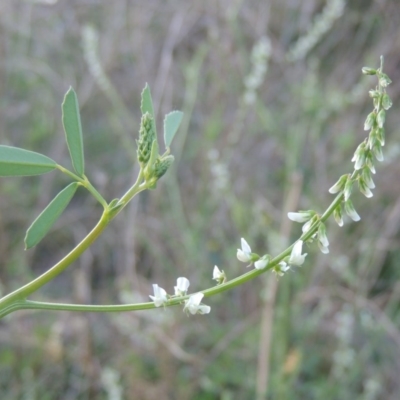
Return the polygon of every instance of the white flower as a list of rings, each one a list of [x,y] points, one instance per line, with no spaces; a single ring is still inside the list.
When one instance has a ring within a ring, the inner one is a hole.
[[[326,247],[321,241],[318,241],[318,245],[320,249],[323,254],[327,254],[329,253],[329,249],[327,245]]]
[[[175,293],[175,295],[180,296],[185,296],[190,285],[190,283],[188,279],[184,277],[179,277],[177,280],[177,286],[174,287]]]
[[[333,215],[334,215],[335,220],[341,228],[343,226],[343,222],[342,215],[341,206],[339,205],[334,211]]]
[[[270,256],[268,255],[264,255],[264,256],[254,263],[254,267],[259,270],[261,270],[265,268],[269,263],[270,259]]]
[[[354,221],[356,222],[360,220],[361,219],[357,212],[356,211],[351,201],[352,200],[348,200],[344,203],[344,207],[345,211],[350,218]]]
[[[350,197],[352,192],[353,185],[353,181],[350,179],[348,179],[345,185],[344,192],[344,198],[346,202]]]
[[[301,254],[302,250],[303,242],[302,240],[298,240],[293,247],[288,263],[289,265],[294,266],[301,266],[304,262],[305,258],[307,255],[307,253],[303,254]]]
[[[294,212],[289,212],[288,214],[288,218],[291,220],[295,222],[302,223],[307,222],[313,216],[311,212],[309,211],[300,211],[296,213]]]
[[[166,303],[168,300],[166,291],[162,288],[156,284],[151,285],[153,286],[154,296],[149,295],[149,296],[153,301],[156,307],[159,307]]]
[[[369,169],[366,168],[363,170],[362,177],[365,183],[369,189],[373,189],[375,188],[375,184],[374,183],[370,172]]]
[[[247,262],[251,261],[251,249],[249,245],[245,239],[243,238],[241,238],[241,249],[237,249],[237,258],[240,260],[238,261]]]
[[[290,268],[290,267],[286,262],[282,261],[280,263],[273,268],[273,272],[277,274],[279,276],[283,276],[285,272],[287,272]]]
[[[302,227],[302,232],[305,233],[310,229],[314,221],[313,217],[312,219],[311,219],[305,223]]]
[[[355,164],[354,169],[357,170],[361,169],[364,165],[366,161],[366,145],[363,141],[357,148],[351,161],[356,163]]]
[[[221,284],[225,282],[226,280],[226,276],[224,271],[223,270],[221,271],[215,264],[213,271],[213,277],[212,279],[217,281],[218,284]]]
[[[200,292],[192,295],[191,295],[189,299],[185,301],[184,311],[188,311],[189,312],[193,315],[198,314],[207,314],[210,312],[211,308],[210,306],[200,304],[202,299],[204,296],[204,294]]]
[[[342,191],[343,190],[348,179],[348,175],[346,174],[347,175],[342,175],[336,183],[329,189],[329,193],[334,194]]]
[[[322,253],[327,254],[329,253],[329,242],[326,233],[326,229],[325,224],[321,223],[319,226],[318,233],[318,244],[320,249]]]
[[[368,198],[374,197],[373,196],[373,194],[366,182],[362,179],[364,178],[360,178],[359,182],[358,180],[359,188],[360,192],[366,196]]]

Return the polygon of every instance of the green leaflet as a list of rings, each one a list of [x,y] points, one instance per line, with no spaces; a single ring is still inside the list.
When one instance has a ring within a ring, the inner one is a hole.
[[[179,111],[172,111],[165,116],[164,123],[164,140],[166,148],[169,148],[172,141],[181,123],[183,116],[183,112]]]
[[[156,127],[154,111],[153,105],[150,88],[147,82],[141,94],[141,111],[143,116],[147,111],[153,117],[154,129],[156,133]]]
[[[68,147],[73,166],[76,172],[79,176],[83,177],[84,173],[84,159],[83,142],[79,108],[78,100],[75,92],[72,87],[70,87],[64,98],[62,106],[62,119]]]
[[[55,169],[57,165],[55,161],[44,155],[34,152],[19,148],[1,145],[0,146],[0,176],[28,176],[44,174]]]
[[[25,249],[29,249],[39,243],[47,233],[65,209],[74,195],[80,183],[74,182],[69,185],[60,192],[48,205],[42,212],[33,222],[26,232],[25,241]]]

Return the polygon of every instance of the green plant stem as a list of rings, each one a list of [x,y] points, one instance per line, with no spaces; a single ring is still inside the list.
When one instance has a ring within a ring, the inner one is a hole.
[[[72,304],[54,303],[33,301],[25,300],[26,296],[34,292],[45,283],[46,283],[67,267],[69,264],[58,266],[73,253],[73,261],[95,240],[102,231],[108,222],[103,227],[102,222],[105,213],[102,218],[92,231],[73,251],[51,269],[34,281],[13,293],[0,301],[0,318],[14,311],[24,309],[71,311],[100,312],[117,312],[142,310],[156,308],[153,302],[119,305],[94,305]],[[210,297],[240,285],[270,270],[291,253],[294,243],[290,247],[271,260],[267,267],[262,270],[254,269],[223,284],[201,291],[205,297]],[[306,241],[317,232],[319,224],[326,221],[343,199],[343,193],[339,193],[318,221],[316,221],[306,233],[302,234],[298,240]],[[141,174],[139,174],[137,183],[121,198],[120,203],[126,200],[128,201],[144,187],[146,186],[138,184]],[[166,304],[166,306],[172,306],[182,304],[190,295],[171,298]],[[30,285],[39,280],[44,283],[35,286],[35,290],[29,290]],[[16,293],[17,293],[9,303],[3,305],[3,300]],[[44,280],[43,276],[57,268],[55,273]],[[82,243],[88,244],[80,251]],[[75,258],[75,252],[80,252]],[[136,192],[133,188],[137,185]],[[86,243],[87,239],[92,241]]]
[[[57,169],[58,169],[65,174],[69,176],[83,185],[99,202],[103,207],[106,210],[108,205],[106,201],[102,196],[94,187],[90,182],[86,176],[82,178],[65,168],[60,165],[57,164]]]
[[[87,236],[67,255],[50,269],[29,283],[0,299],[0,318],[18,309],[25,308],[27,304],[31,304],[25,299],[30,295],[35,292],[48,282],[52,280],[67,268],[71,264],[78,259],[87,248],[93,244],[113,218],[121,211],[122,207],[115,212],[110,211],[106,203],[106,208],[97,224]],[[127,203],[130,200],[137,194],[147,188],[146,183],[142,183],[142,170],[140,172],[136,182],[123,197]]]

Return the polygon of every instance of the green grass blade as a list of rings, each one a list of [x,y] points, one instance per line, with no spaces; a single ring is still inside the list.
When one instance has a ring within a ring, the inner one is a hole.
[[[169,148],[172,141],[181,123],[183,116],[183,112],[179,111],[173,111],[171,112],[165,116],[164,123],[164,140],[166,148]]]
[[[1,145],[0,146],[0,176],[30,176],[43,174],[51,171],[55,169],[57,165],[55,161],[44,155],[34,152],[19,148]]]
[[[84,159],[83,142],[79,108],[77,95],[71,86],[65,96],[62,106],[62,119],[68,147],[73,166],[77,174],[82,177],[84,174]]]
[[[35,220],[27,230],[25,238],[25,249],[29,249],[39,243],[47,233],[68,205],[80,184],[76,182],[69,185],[65,188],[55,197]]]

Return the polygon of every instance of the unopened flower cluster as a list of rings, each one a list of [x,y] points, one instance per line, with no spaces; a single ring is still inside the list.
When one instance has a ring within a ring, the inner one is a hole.
[[[368,67],[363,67],[363,73],[367,75],[376,75],[378,79],[378,86],[369,92],[370,96],[373,100],[374,109],[367,117],[364,126],[364,130],[369,131],[369,135],[357,148],[352,159],[354,163],[354,173],[341,176],[337,182],[329,190],[330,193],[343,193],[344,197],[344,210],[355,222],[361,219],[355,210],[350,198],[354,183],[357,182],[360,192],[368,198],[373,196],[372,189],[376,188],[371,175],[376,173],[374,164],[374,160],[383,161],[383,157],[382,148],[385,144],[385,138],[384,125],[386,117],[386,112],[392,105],[392,101],[386,92],[386,88],[391,82],[390,78],[384,73],[380,69],[376,70]],[[343,225],[341,208],[339,205],[334,212],[334,216],[339,226]]]
[[[184,301],[184,311],[193,315],[196,314],[207,314],[211,312],[211,307],[200,303],[205,295],[200,292],[191,295],[188,299]],[[158,307],[168,304],[169,299],[173,297],[168,295],[166,291],[157,284],[153,284],[153,289],[154,295],[149,296],[153,301],[155,306]],[[177,279],[177,283],[174,289],[174,296],[177,297],[186,296],[190,283],[188,279],[184,277],[180,277]]]
[[[369,135],[357,148],[352,159],[355,164],[353,173],[343,175],[339,179],[328,191],[333,194],[338,193],[343,194],[343,199],[338,205],[333,212],[334,217],[339,226],[343,226],[342,209],[342,205],[347,215],[354,221],[359,221],[360,217],[356,211],[350,199],[354,183],[357,182],[359,190],[368,198],[374,196],[371,190],[376,188],[371,175],[376,173],[374,163],[374,159],[381,161],[383,160],[382,148],[385,143],[384,124],[387,110],[392,106],[392,102],[385,89],[391,82],[388,76],[381,71],[381,69],[375,70],[371,68],[363,67],[363,73],[367,75],[376,75],[378,79],[378,85],[375,90],[369,92],[373,100],[374,109],[368,116],[364,125],[364,130],[370,130]],[[293,221],[304,224],[302,228],[304,234],[313,226],[318,223],[318,230],[308,241],[312,242],[316,238],[320,249],[325,254],[329,253],[329,243],[326,233],[326,229],[325,225],[315,211],[309,210],[307,211],[289,212],[288,217]]]

